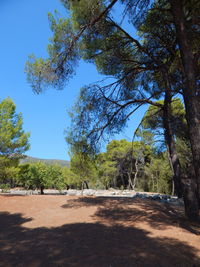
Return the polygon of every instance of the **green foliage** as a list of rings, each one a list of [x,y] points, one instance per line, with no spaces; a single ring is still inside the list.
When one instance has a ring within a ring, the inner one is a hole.
[[[18,161],[17,159],[11,159],[7,157],[4,156],[0,156],[0,179],[1,181],[5,181],[10,178],[14,178],[12,176],[12,172],[13,172],[16,167],[17,169]]]
[[[23,153],[28,150],[30,146],[28,139],[30,135],[24,132],[22,128],[23,121],[21,113],[17,114],[16,111],[16,106],[10,98],[7,98],[0,102],[0,180],[4,182],[4,183],[8,183],[12,184],[14,180],[16,180],[18,176],[19,170],[18,166],[19,162],[19,159],[23,157]]]
[[[98,161],[99,177],[101,182],[105,188],[109,188],[110,186],[115,187],[122,188],[134,188],[135,184],[144,174],[144,167],[146,163],[150,160],[149,158],[152,152],[150,147],[141,142],[129,142],[124,139],[120,140],[115,140],[111,141],[108,145],[105,153],[101,153],[98,157]]]
[[[98,165],[99,183],[98,183],[100,187],[104,187],[102,188],[107,189],[111,186],[112,186],[113,182],[114,181],[117,174],[117,172],[116,163],[110,159],[109,161],[107,154],[108,153],[101,153],[98,157]]]
[[[162,150],[163,148],[163,143],[165,142],[164,137],[164,133],[165,131],[163,121],[164,114],[163,113],[163,107],[159,107],[151,105],[150,105],[143,118],[139,128],[138,128],[137,132],[137,136],[140,136],[145,142],[149,142],[151,143],[155,142],[157,147],[161,144]],[[174,127],[172,128],[173,132],[172,134],[176,138],[188,139],[188,127],[186,122],[185,111],[183,104],[179,98],[174,98],[171,103],[170,108],[170,124]],[[163,105],[165,101],[161,100],[156,102],[162,105]],[[165,146],[164,150],[166,148],[166,144]]]
[[[47,173],[49,181],[46,186],[47,187],[52,187],[56,189],[60,190],[65,188],[65,184],[62,174],[62,170],[61,166],[57,165],[46,165],[47,171]]]
[[[25,187],[32,188],[39,188],[43,187],[45,188],[50,186],[51,184],[51,180],[48,173],[47,167],[45,164],[38,162],[40,163],[35,163],[28,165],[27,163],[26,165],[22,167],[21,177]]]
[[[64,180],[65,185],[69,188],[81,188],[81,181],[80,176],[76,175],[70,168],[66,167],[62,168],[62,176]]]
[[[188,139],[186,139],[183,137],[178,137],[176,141],[177,150],[180,160],[181,165],[182,167],[183,173],[187,175],[188,173],[188,171],[189,169],[191,173],[192,171],[192,155],[191,146]]]
[[[23,186],[27,188],[34,188],[32,189],[38,188],[36,189],[45,188],[55,188],[60,190],[65,188],[66,186],[65,180],[63,174],[62,167],[58,165],[48,165],[44,163],[40,162],[35,162],[37,163],[25,164],[20,165],[20,170],[18,182],[19,183]]]
[[[185,109],[184,108],[183,104],[179,98],[175,98],[172,100],[171,107],[171,111],[170,118],[175,127],[174,131],[178,134],[178,131],[182,130],[179,128],[181,127],[182,128],[186,127]],[[163,116],[163,112],[162,108],[159,108],[156,106],[151,105],[145,115],[143,119],[143,126],[146,128],[153,128],[151,129],[163,128],[163,119],[162,121]],[[156,103],[164,104],[164,102],[165,101],[161,100]]]
[[[141,188],[148,189],[148,191],[153,192],[161,192],[165,194],[171,194],[172,192],[172,173],[168,158],[167,157],[167,153],[160,153],[162,154],[152,156],[150,162],[146,165],[144,170],[145,174],[143,181],[142,178],[139,182],[138,186]]]
[[[88,154],[79,152],[75,152],[71,158],[70,167],[71,171],[78,177],[79,183],[83,184],[84,182],[92,184],[95,183],[97,173],[95,163],[89,156]]]
[[[34,92],[39,93],[46,87],[63,88],[66,81],[73,75],[74,71],[74,67],[77,63],[78,53],[78,47],[74,46],[72,50],[72,45],[71,38],[73,38],[73,32],[71,23],[69,19],[63,19],[58,17],[58,13],[56,11],[56,18],[50,12],[48,15],[49,19],[50,27],[54,34],[50,41],[48,47],[49,59],[37,58],[36,59],[35,55],[30,55],[25,67],[25,71],[27,74],[27,79],[32,85]]]
[[[9,184],[0,184],[0,190],[1,188],[3,193],[7,193],[8,192],[10,188]]]
[[[7,98],[1,102],[0,103],[0,155],[3,156],[8,156],[21,155],[26,151],[28,150],[30,146],[28,140],[30,134],[23,131],[22,126],[23,122],[21,113],[17,114],[16,111],[16,107],[12,100],[9,98]]]

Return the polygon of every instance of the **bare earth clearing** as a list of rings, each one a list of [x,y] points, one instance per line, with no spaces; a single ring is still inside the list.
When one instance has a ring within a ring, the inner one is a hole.
[[[183,216],[183,208],[147,199],[139,199],[116,197],[85,197],[55,196],[46,195],[42,196],[26,196],[0,195],[0,266],[106,266],[110,267],[119,266],[125,267],[130,266],[177,266],[181,267],[188,266],[200,266],[200,227],[188,223]]]

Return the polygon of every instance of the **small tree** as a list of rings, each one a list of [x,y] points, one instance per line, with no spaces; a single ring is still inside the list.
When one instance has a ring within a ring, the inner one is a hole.
[[[44,195],[44,189],[47,188],[55,188],[59,190],[66,188],[68,184],[68,182],[66,178],[66,171],[67,167],[64,168],[58,165],[48,165],[44,163],[40,162],[34,162],[36,163],[24,164],[20,165],[20,175],[18,175],[18,177],[17,182],[23,186],[27,187],[28,188],[35,188],[40,189],[42,195],[43,193]]]
[[[21,177],[20,179],[22,183],[25,187],[31,188],[35,188],[40,189],[42,195],[43,193],[44,195],[44,188],[46,188],[52,185],[52,182],[50,178],[47,165],[41,162],[35,162],[37,163],[26,164],[21,166]]]
[[[15,173],[16,177],[16,168],[18,164],[21,157],[23,157],[23,153],[28,150],[30,146],[28,139],[30,135],[29,133],[25,133],[22,128],[23,122],[21,113],[17,114],[16,111],[16,107],[14,103],[10,98],[5,98],[0,104],[0,179],[4,180],[11,179],[11,174]],[[15,168],[15,172],[14,170],[13,168]],[[11,170],[12,167],[12,171]]]
[[[89,188],[89,184],[90,182],[94,182],[95,179],[97,174],[95,166],[95,162],[90,158],[88,154],[80,152],[76,152],[72,157],[71,159],[70,166],[72,172],[78,177],[79,177],[79,181],[81,182],[81,188],[83,191],[85,185],[88,190]]]
[[[21,113],[17,114],[16,111],[16,107],[14,103],[10,98],[7,98],[1,102],[0,103],[0,155],[3,156],[7,157],[22,156],[23,153],[28,150],[30,146],[28,140],[30,134],[23,131],[22,126],[23,122]]]

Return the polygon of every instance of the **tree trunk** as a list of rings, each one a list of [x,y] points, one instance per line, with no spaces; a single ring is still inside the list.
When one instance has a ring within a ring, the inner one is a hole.
[[[135,188],[138,175],[139,170],[138,166],[139,162],[138,163],[138,158],[136,158],[135,165],[135,172],[133,182],[132,188],[134,189]]]
[[[131,173],[128,172],[127,174],[128,178],[128,189],[131,190],[131,189],[134,190],[134,188],[131,177]]]
[[[120,177],[122,184],[124,190],[126,186],[125,183],[123,174],[121,174]]]
[[[81,195],[83,195],[84,185],[84,181],[82,181],[81,186]]]
[[[188,123],[189,131],[189,136],[192,150],[193,160],[194,169],[195,169],[197,189],[198,193],[199,207],[200,205],[200,109],[199,100],[200,94],[197,83],[196,78],[194,60],[192,52],[192,49],[190,44],[192,40],[189,36],[186,26],[185,16],[183,11],[182,0],[170,0],[176,30],[177,38],[181,56],[182,63],[184,71],[185,84],[183,89],[183,93],[186,111],[186,118]]]
[[[198,215],[199,211],[198,202],[196,195],[196,186],[195,179],[192,179],[188,177],[195,176],[195,173],[191,171],[190,176],[186,175],[188,176],[183,177],[182,181],[183,183],[184,204],[185,208],[185,213],[189,220],[196,222],[200,221],[199,220],[199,216]]]
[[[172,129],[171,120],[171,94],[170,89],[166,88],[165,95],[163,110],[163,122],[165,141],[168,148],[169,158],[173,173],[173,177],[175,193],[180,199],[183,195],[182,191],[181,174],[181,167],[178,155],[177,154],[174,138],[174,134]],[[168,86],[167,83],[166,86]]]
[[[150,189],[152,192],[155,192],[155,184],[154,184],[154,177],[152,173],[151,178],[152,178],[152,189]],[[152,189],[153,189],[153,190]]]
[[[172,180],[172,186],[171,195],[174,195],[175,191],[174,182],[174,180]]]
[[[164,105],[163,110],[163,123],[165,134],[165,140],[168,148],[171,164],[174,174],[174,184],[175,192],[178,196],[179,198],[183,196],[184,200],[185,208],[185,213],[188,218],[193,221],[198,221],[199,214],[198,205],[198,200],[196,192],[196,187],[197,189],[196,183],[195,174],[193,174],[191,169],[190,174],[188,174],[183,180],[183,175],[181,171],[181,167],[179,159],[177,154],[173,133],[171,122],[171,91],[170,87],[167,87],[165,93]]]
[[[88,185],[87,181],[84,181],[84,183],[86,187],[86,189],[89,189],[89,185]]]
[[[44,195],[44,186],[41,186],[40,189],[41,195]]]

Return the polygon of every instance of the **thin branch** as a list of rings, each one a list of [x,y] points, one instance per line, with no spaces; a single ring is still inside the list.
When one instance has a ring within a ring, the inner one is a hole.
[[[63,57],[61,62],[57,68],[55,70],[56,73],[56,70],[60,68],[66,60],[69,53],[70,52],[71,52],[75,44],[79,39],[82,35],[85,30],[90,27],[94,26],[114,5],[118,0],[113,0],[97,18],[93,19],[90,23],[83,26],[81,26],[81,29],[77,35],[71,40],[70,45],[67,51],[65,51],[65,53],[64,57]],[[62,53],[59,54],[62,55]]]

